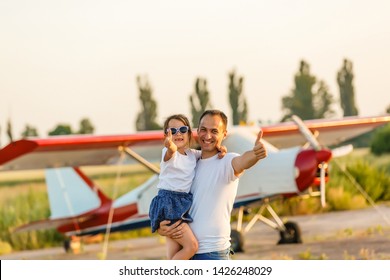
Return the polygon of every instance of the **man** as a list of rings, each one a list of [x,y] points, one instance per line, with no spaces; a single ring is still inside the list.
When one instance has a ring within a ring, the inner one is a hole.
[[[267,154],[263,145],[260,141],[262,136],[261,130],[258,135],[253,149],[240,155],[235,153],[228,153],[221,159],[218,158],[219,149],[217,149],[227,134],[227,117],[222,111],[216,110],[207,110],[201,115],[198,128],[198,139],[201,149],[201,158],[198,162],[196,168],[196,174],[191,187],[191,191],[193,195],[193,204],[190,210],[190,214],[193,218],[193,222],[189,224],[198,241],[199,249],[192,259],[197,260],[222,260],[230,258],[230,218],[233,205],[236,196],[239,178],[245,170],[251,167],[261,159],[265,158]],[[170,221],[164,221],[160,223],[159,234],[173,238],[181,238],[183,233],[183,227],[177,222],[169,226]]]

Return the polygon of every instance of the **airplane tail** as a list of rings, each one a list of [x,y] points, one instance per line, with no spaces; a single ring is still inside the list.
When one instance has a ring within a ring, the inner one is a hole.
[[[109,205],[113,202],[78,168],[74,167],[65,167],[61,168],[53,168],[45,170],[45,174],[51,214],[49,219],[38,221],[24,225],[15,229],[16,232],[39,229],[58,228],[64,224],[71,222],[76,223],[92,218],[95,212],[104,205]]]
[[[66,167],[62,168],[45,169],[45,173],[51,212],[51,219],[56,219],[61,218],[72,217],[84,214],[97,208],[106,203],[112,201],[107,196],[103,194],[93,182],[78,168]]]

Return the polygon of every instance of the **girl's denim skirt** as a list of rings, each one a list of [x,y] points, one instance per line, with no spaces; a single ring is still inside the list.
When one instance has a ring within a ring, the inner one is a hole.
[[[159,189],[157,196],[154,197],[150,205],[149,214],[150,219],[151,223],[152,232],[154,232],[159,228],[160,222],[166,220],[170,220],[172,224],[179,220],[182,220],[186,222],[191,222],[193,221],[192,217],[188,214],[190,208],[192,204],[193,197],[191,193],[179,192],[171,191],[169,190]]]

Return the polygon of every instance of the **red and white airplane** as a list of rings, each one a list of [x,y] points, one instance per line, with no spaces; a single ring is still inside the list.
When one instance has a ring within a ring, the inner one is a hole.
[[[51,216],[45,220],[32,222],[16,229],[20,231],[53,228],[68,236],[79,236],[128,230],[150,226],[148,215],[150,201],[156,195],[159,169],[150,162],[160,162],[164,136],[162,131],[150,131],[124,135],[98,136],[69,136],[53,137],[42,139],[32,138],[15,141],[0,150],[0,171],[35,169],[45,169],[45,173],[51,212]],[[351,151],[351,146],[330,150],[326,146],[335,145],[390,122],[390,115],[374,117],[350,117],[339,119],[302,121],[294,115],[292,122],[263,126],[263,142],[268,152],[267,158],[245,172],[240,179],[238,191],[234,206],[238,211],[237,229],[232,230],[232,245],[234,250],[240,252],[243,248],[244,234],[259,220],[280,232],[280,243],[301,243],[300,229],[295,222],[282,222],[269,203],[270,199],[278,197],[288,197],[305,194],[315,185],[320,187],[321,201],[325,204],[325,182],[327,178],[327,165],[331,158]],[[114,200],[105,195],[78,167],[86,166],[115,164],[125,153],[157,174],[135,189]],[[227,147],[228,151],[241,153],[252,148],[259,128],[255,126],[237,126],[228,128],[228,135],[223,144]],[[258,212],[243,229],[243,215],[249,207],[261,205]],[[263,216],[265,209],[269,211],[273,219]]]

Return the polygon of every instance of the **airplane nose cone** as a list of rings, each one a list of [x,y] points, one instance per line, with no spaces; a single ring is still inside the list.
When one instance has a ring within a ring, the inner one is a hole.
[[[316,151],[312,149],[306,150],[301,150],[298,154],[295,161],[295,167],[297,175],[295,180],[298,190],[302,192],[311,186],[316,175],[317,168],[318,164],[317,161]]]
[[[332,152],[330,150],[326,149],[321,149],[323,150],[316,151],[316,153],[317,163],[326,162],[327,162],[331,159],[332,155]]]
[[[328,162],[331,158],[332,154],[330,150],[326,149],[322,149],[318,151],[311,149],[301,150],[298,154],[295,162],[296,178],[296,184],[299,191],[304,191],[312,185],[316,177],[317,173],[318,164],[324,162]]]

